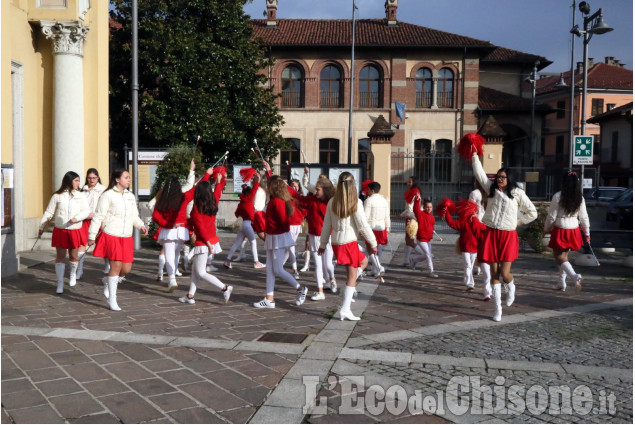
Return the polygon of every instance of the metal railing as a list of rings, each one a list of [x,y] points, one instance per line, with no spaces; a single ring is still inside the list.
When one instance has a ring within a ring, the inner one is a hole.
[[[283,91],[282,94],[282,106],[287,107],[301,107],[301,93],[297,92]]]
[[[379,92],[360,92],[359,107],[379,107]]]
[[[320,106],[326,108],[337,108],[341,107],[340,100],[340,96],[339,92],[329,91],[320,91]]]
[[[426,108],[430,108],[432,104],[432,93],[430,92],[417,92],[416,95],[416,107]]]

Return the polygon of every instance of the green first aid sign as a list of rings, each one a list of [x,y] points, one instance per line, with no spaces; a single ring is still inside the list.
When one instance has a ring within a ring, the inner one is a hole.
[[[573,164],[578,165],[593,165],[593,136],[574,136],[574,147]]]

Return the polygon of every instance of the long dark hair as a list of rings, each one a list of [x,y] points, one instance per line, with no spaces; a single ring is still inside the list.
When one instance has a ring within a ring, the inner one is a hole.
[[[85,185],[87,185],[88,179],[89,174],[94,174],[96,175],[98,179],[98,183],[100,184],[102,183],[97,169],[93,168],[89,168],[86,173],[86,176],[84,181],[85,183]]]
[[[216,215],[218,211],[218,204],[216,198],[213,194],[210,183],[207,181],[201,181],[196,187],[194,195],[194,204],[199,212],[200,213],[206,215]]]
[[[561,193],[559,205],[563,208],[568,216],[578,211],[582,201],[582,193],[579,180],[575,172],[565,172],[563,175]]]
[[[160,212],[169,211],[178,211],[180,208],[183,201],[184,197],[179,179],[176,177],[172,176],[167,178],[162,189],[158,194],[155,209]]]
[[[123,172],[128,172],[128,170],[124,169],[115,169],[111,174],[108,186],[105,190],[110,190],[114,188],[115,187],[117,183],[116,179],[121,178]]]
[[[513,196],[511,192],[514,189],[519,187],[513,178],[510,168],[503,167],[498,170],[496,174],[497,175],[502,172],[505,172],[507,179],[507,185],[505,189],[505,192],[509,198],[513,199]],[[488,197],[494,197],[495,192],[498,188],[497,180],[496,177],[494,183],[490,187],[490,192]]]
[[[410,176],[409,179],[411,179],[413,182],[412,187],[411,185],[410,189],[419,189],[420,191],[419,183],[415,176]]]
[[[62,180],[62,182],[59,189],[54,193],[58,194],[62,194],[63,192],[68,191],[69,193],[73,191],[73,180],[74,180],[80,176],[76,173],[72,171],[68,171],[64,176]]]

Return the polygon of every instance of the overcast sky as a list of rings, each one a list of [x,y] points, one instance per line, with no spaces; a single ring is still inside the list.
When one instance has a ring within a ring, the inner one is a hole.
[[[558,73],[570,70],[571,52],[572,0],[399,0],[397,19],[405,22],[487,41],[499,46],[545,57],[554,63],[541,72]],[[605,22],[615,30],[601,35],[593,35],[589,45],[589,57],[602,62],[606,56],[612,56],[626,64],[626,68],[633,69],[633,0],[589,0],[592,14],[601,7]],[[279,0],[277,18],[336,19],[352,19],[352,0]],[[355,14],[357,19],[385,18],[384,0],[355,0],[359,11]],[[245,6],[245,11],[255,19],[262,19],[267,0],[254,0]],[[583,49],[581,38],[576,38],[574,61],[582,61]],[[582,14],[576,9],[576,23],[582,28]]]

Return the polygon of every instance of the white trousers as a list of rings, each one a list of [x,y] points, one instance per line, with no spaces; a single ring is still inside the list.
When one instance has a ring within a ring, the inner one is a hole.
[[[168,275],[170,277],[174,277],[176,273],[177,268],[181,249],[182,249],[184,242],[183,240],[171,240],[167,241],[163,241],[163,245]]]
[[[481,266],[484,275],[483,290],[484,297],[491,297],[492,295],[491,278],[491,274],[490,267],[488,263],[482,263]]]
[[[319,256],[317,252],[320,242],[320,236],[313,235],[309,234],[309,245],[312,256],[315,263],[315,277],[318,288],[323,288],[326,279],[332,280],[334,276],[333,255],[334,257],[332,246],[330,242],[326,245],[325,250],[322,256]]]
[[[425,242],[417,240],[417,251],[425,253],[422,255],[416,256],[412,259],[415,264],[424,260],[427,260],[427,264],[430,272],[434,272],[430,242]]]
[[[266,271],[266,296],[273,296],[274,292],[275,282],[276,275],[284,280],[296,289],[300,288],[300,285],[294,277],[284,269],[283,265],[287,248],[279,248],[275,249],[267,249],[266,252],[267,256]]]
[[[244,220],[242,224],[241,230],[239,230],[237,234],[236,239],[229,252],[227,258],[230,262],[235,252],[240,246],[245,237],[248,239],[251,244],[252,254],[255,262],[259,262],[258,261],[257,245],[254,232],[251,224],[251,220]]]
[[[462,252],[461,255],[462,255],[464,270],[464,285],[474,287],[473,268],[477,254],[468,252]]]
[[[207,253],[200,253],[202,254],[197,254],[193,257],[193,261],[191,279],[190,288],[188,293],[193,296],[195,294],[197,286],[201,280],[206,282],[217,287],[222,290],[225,285],[217,278],[211,274],[207,273],[206,268],[208,256]]]

